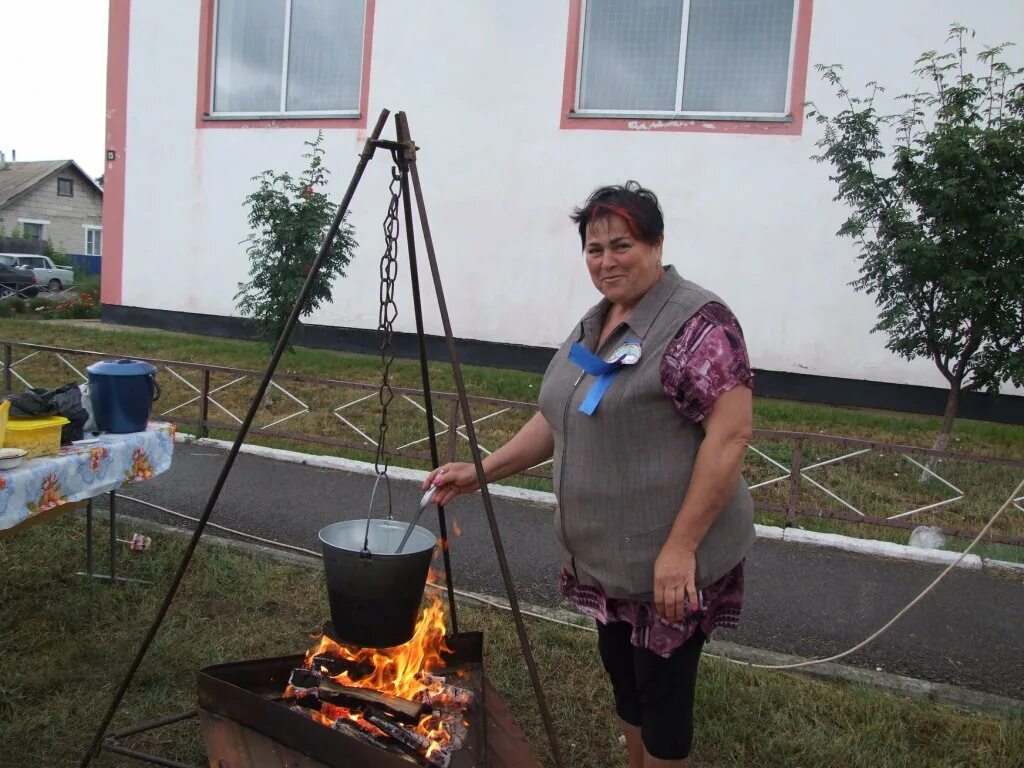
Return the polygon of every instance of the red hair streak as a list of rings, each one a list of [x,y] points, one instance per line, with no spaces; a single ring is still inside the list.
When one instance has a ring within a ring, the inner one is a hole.
[[[611,203],[605,203],[601,202],[594,205],[589,223],[597,220],[606,218],[610,215],[615,215],[621,217],[626,223],[631,235],[638,240],[643,240],[639,235],[633,216],[627,209],[620,205]]]

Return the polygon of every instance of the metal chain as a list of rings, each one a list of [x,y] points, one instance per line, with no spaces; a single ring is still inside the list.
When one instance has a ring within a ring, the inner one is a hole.
[[[401,176],[397,164],[392,166],[392,179],[389,189],[391,198],[383,224],[385,250],[380,262],[380,273],[379,310],[377,335],[382,367],[382,380],[379,392],[379,401],[381,406],[379,432],[374,465],[378,476],[387,476],[390,459],[386,450],[386,439],[388,428],[387,410],[394,397],[390,382],[390,368],[395,356],[393,345],[393,324],[397,315],[394,293],[398,267],[398,253],[400,185]]]

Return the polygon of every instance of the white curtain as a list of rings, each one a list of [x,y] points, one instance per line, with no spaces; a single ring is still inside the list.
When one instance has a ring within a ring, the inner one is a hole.
[[[285,9],[285,0],[218,0],[213,111],[218,112],[278,112],[280,108]]]
[[[683,18],[684,0],[587,0],[581,71],[580,106],[583,110],[674,111],[679,94],[678,71],[682,25],[687,25],[681,111],[752,114],[785,112],[795,0],[690,0],[688,18]]]
[[[795,0],[691,0],[682,105],[684,111],[763,113],[782,113],[786,111],[786,95]]]
[[[292,12],[289,51],[287,95],[287,112],[358,110],[365,7],[365,0],[292,0]]]
[[[588,0],[586,10],[580,95],[580,108],[590,110],[674,110],[676,100],[679,47],[681,32],[683,0]]]

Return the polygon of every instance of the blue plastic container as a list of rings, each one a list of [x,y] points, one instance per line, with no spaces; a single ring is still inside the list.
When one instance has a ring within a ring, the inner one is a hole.
[[[146,362],[128,359],[101,361],[88,367],[89,381],[89,395],[95,421],[99,432],[124,433],[140,432],[146,429],[152,404],[159,396],[159,388],[156,382],[156,368]]]

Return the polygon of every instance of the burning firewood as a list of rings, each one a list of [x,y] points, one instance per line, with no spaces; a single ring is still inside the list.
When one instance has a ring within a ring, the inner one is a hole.
[[[420,723],[419,730],[430,733],[443,731],[448,734],[448,741],[443,748],[446,752],[453,753],[459,751],[463,746],[469,733],[468,724],[464,719],[461,713],[455,713],[451,711],[434,710],[430,717]]]
[[[423,763],[431,768],[448,768],[450,760],[450,752],[435,750],[434,755],[426,756],[433,744],[430,739],[406,728],[401,725],[390,720],[382,714],[371,709],[367,709],[364,713],[364,718],[371,724],[385,733],[409,751],[419,757]]]
[[[328,677],[336,677],[344,673],[348,673],[349,677],[354,680],[359,680],[373,674],[374,668],[372,664],[365,662],[357,662],[321,654],[313,657],[311,668],[315,670],[324,672]]]
[[[416,699],[433,708],[456,710],[460,710],[472,707],[476,704],[476,696],[473,691],[446,683],[445,678],[425,674],[420,678],[429,688],[418,695]]]
[[[343,685],[323,676],[319,671],[302,668],[292,670],[289,683],[299,695],[315,693],[320,700],[341,706],[362,708],[372,706],[387,712],[399,720],[414,724],[430,711],[430,707],[423,703],[395,697],[370,689]]]
[[[352,720],[342,718],[335,721],[332,727],[335,730],[345,733],[362,742],[380,749],[381,745],[373,735],[369,733]]]

